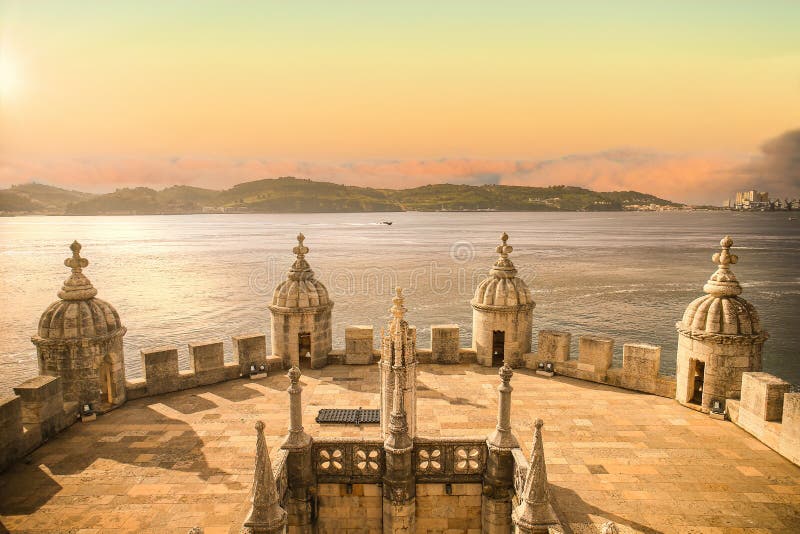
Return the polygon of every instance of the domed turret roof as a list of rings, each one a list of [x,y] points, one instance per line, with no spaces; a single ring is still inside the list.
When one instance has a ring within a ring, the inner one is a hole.
[[[734,242],[728,235],[719,242],[723,250],[713,255],[712,261],[719,266],[704,286],[705,295],[696,299],[687,306],[682,319],[677,325],[678,330],[691,335],[703,335],[760,336],[765,335],[761,328],[757,312],[753,306],[740,296],[742,289],[736,277],[729,266],[738,262],[738,256],[729,252]]]
[[[273,294],[272,305],[277,307],[298,309],[318,307],[332,304],[329,298],[328,291],[322,283],[315,279],[313,271],[304,256],[309,252],[309,248],[303,245],[305,237],[301,232],[297,237],[298,245],[292,249],[296,259],[287,274],[287,278],[276,287]]]
[[[532,299],[527,285],[522,279],[517,277],[517,270],[507,255],[513,251],[513,247],[507,244],[508,235],[504,232],[501,238],[502,242],[496,249],[499,257],[489,272],[489,276],[478,284],[472,304],[476,306],[503,307],[534,307],[535,303]]]
[[[81,270],[89,265],[88,260],[80,256],[81,245],[76,241],[71,244],[72,256],[63,262],[72,269],[71,275],[64,283],[57,295],[62,299],[50,305],[40,318],[37,336],[34,341],[94,338],[113,335],[123,328],[118,313],[108,302],[95,298],[97,291]]]

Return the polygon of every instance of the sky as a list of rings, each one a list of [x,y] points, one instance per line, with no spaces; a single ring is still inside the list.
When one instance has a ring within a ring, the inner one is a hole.
[[[135,184],[159,188],[179,183],[222,189],[243,181],[286,175],[360,185],[396,188],[442,182],[585,186],[599,190],[637,189],[677,201],[719,204],[739,188],[769,188],[780,196],[800,196],[800,142],[795,143],[800,117],[800,1],[535,1],[273,2],[185,0],[106,0],[58,1],[0,0],[0,187],[32,180],[98,192]],[[778,164],[768,147],[781,146]]]

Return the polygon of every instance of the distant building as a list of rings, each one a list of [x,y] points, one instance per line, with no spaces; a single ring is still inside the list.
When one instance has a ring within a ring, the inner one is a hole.
[[[760,192],[756,190],[740,191],[736,193],[733,209],[740,210],[763,210],[770,209],[769,192]]]

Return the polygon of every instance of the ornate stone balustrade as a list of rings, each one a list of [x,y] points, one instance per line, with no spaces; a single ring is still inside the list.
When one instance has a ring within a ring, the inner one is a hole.
[[[424,438],[420,437],[414,440],[413,456],[415,467],[416,479],[418,483],[457,483],[480,482],[486,468],[487,454],[486,438]]]
[[[428,438],[421,437],[414,440],[413,456],[415,475],[417,483],[480,483],[486,468],[487,454],[486,438],[478,437]],[[365,484],[380,482],[384,474],[385,454],[382,440],[365,440],[354,438],[328,438],[313,442],[311,451],[313,467],[318,483]]]
[[[382,440],[366,440],[350,438],[327,438],[323,440],[313,442],[311,454],[313,468],[319,483],[379,483],[384,473],[385,455]]]

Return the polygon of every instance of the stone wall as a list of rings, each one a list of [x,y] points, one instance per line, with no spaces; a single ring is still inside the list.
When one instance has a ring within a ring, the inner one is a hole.
[[[369,364],[373,362],[374,345],[373,328],[371,325],[355,325],[345,327],[345,343],[344,364]]]
[[[4,470],[12,462],[24,456],[75,422],[78,416],[78,404],[72,400],[65,403],[61,377],[38,376],[26,381],[14,388],[15,395],[0,399],[0,471]]]
[[[353,534],[357,533],[382,534],[382,487],[376,484],[318,484],[317,488],[318,502],[316,530],[317,534],[333,534],[338,533]]]
[[[233,337],[234,347],[233,362],[224,363],[224,351],[222,341],[213,341],[189,344],[190,370],[179,370],[177,347],[169,346],[141,350],[142,365],[145,375],[143,379],[127,381],[128,398],[132,399],[172,392],[234,379],[249,375],[251,365],[255,365],[258,372],[263,364],[269,373],[282,369],[282,362],[280,358],[266,355],[266,342],[264,334]]]
[[[434,363],[458,363],[460,359],[459,354],[460,345],[459,328],[458,324],[448,324],[444,325],[431,325],[431,361]]]
[[[536,370],[540,362],[553,364],[554,371],[558,374],[580,379],[653,394],[670,398],[675,398],[675,378],[659,374],[661,350],[658,346],[639,343],[623,344],[623,367],[612,367],[614,340],[606,337],[585,335],[579,338],[579,354],[577,359],[570,359],[571,333],[553,330],[543,330],[539,332],[538,353],[525,354],[525,367]]]
[[[772,375],[762,372],[749,372],[742,375],[741,394],[740,400],[728,399],[726,406],[728,415],[732,421],[771,448],[795,464],[800,466],[800,393],[789,393],[790,384]]]
[[[416,529],[418,533],[437,532],[481,532],[481,506],[482,484],[471,484],[456,483],[449,484],[450,490],[448,494],[447,484],[416,484]]]

